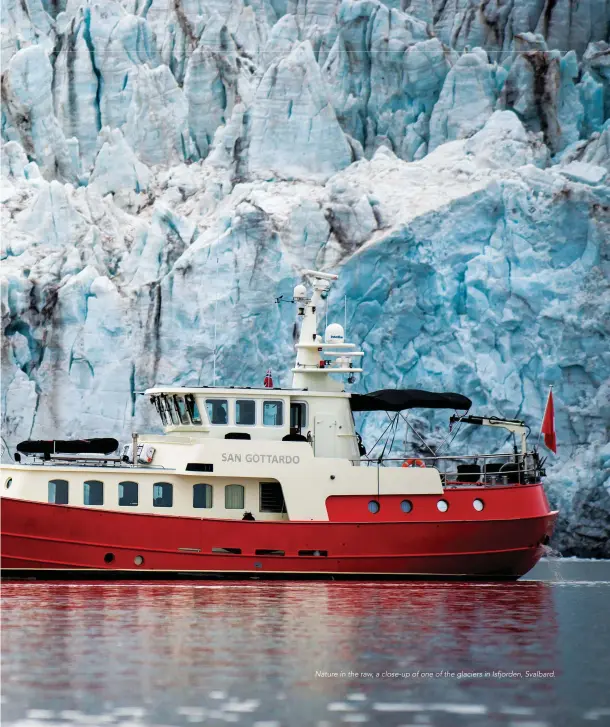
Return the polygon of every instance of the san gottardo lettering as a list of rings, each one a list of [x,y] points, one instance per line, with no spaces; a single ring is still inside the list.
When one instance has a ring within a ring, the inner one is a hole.
[[[249,453],[244,455],[236,453],[222,453],[222,462],[247,463],[285,464],[299,464],[300,460],[300,457],[296,455],[287,455],[257,454]]]

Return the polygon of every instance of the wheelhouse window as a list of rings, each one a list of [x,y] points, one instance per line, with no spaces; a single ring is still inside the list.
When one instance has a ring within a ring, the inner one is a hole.
[[[200,413],[195,399],[193,394],[187,394],[185,397],[185,401],[190,418],[192,423],[200,425],[202,422]]]
[[[84,481],[83,490],[83,500],[85,505],[90,506],[99,506],[103,505],[103,482],[95,480]]]
[[[119,482],[118,489],[118,506],[138,506],[138,483],[130,481]]]
[[[212,485],[200,483],[193,486],[193,508],[212,508],[213,504],[213,489]]]
[[[48,502],[55,504],[68,504],[69,499],[68,495],[69,489],[68,481],[61,479],[54,479],[49,481],[48,486]]]
[[[244,509],[244,486],[235,484],[225,486],[225,509]]]
[[[263,406],[263,424],[266,426],[283,426],[283,401],[264,401]]]
[[[224,425],[228,424],[228,401],[225,399],[206,399],[206,407],[208,418],[211,424],[216,425]]]
[[[153,507],[173,507],[173,486],[171,483],[162,482],[153,484]]]
[[[188,426],[191,422],[188,413],[184,397],[177,395],[173,397],[176,406],[181,423]]]
[[[256,405],[254,400],[236,400],[236,425],[255,425],[256,421]]]
[[[163,426],[168,426],[171,422],[167,413],[164,398],[159,396],[157,397],[153,397],[152,400],[154,404],[161,419]]]
[[[178,412],[177,406],[172,396],[168,396],[166,399],[167,405],[169,412],[171,418],[172,424],[177,426],[181,424],[180,419]]]

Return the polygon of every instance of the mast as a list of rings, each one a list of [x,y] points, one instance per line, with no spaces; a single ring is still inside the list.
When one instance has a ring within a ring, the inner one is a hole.
[[[308,280],[313,292],[308,293],[307,287],[302,284],[296,286],[293,295],[297,308],[297,313],[302,319],[299,341],[296,345],[297,352],[293,375],[293,388],[324,391],[344,391],[343,382],[331,376],[333,374],[345,374],[352,378],[355,373],[362,373],[362,368],[355,368],[351,359],[363,357],[364,353],[360,351],[353,351],[355,344],[344,342],[344,329],[340,324],[332,323],[327,327],[323,338],[317,331],[317,312],[323,300],[327,298],[332,282],[338,279],[337,275],[309,270],[304,270],[303,274]]]

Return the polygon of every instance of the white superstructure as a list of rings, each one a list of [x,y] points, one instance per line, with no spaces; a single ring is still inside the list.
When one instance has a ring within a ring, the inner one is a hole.
[[[441,478],[436,468],[360,467],[361,451],[344,379],[351,381],[361,371],[363,352],[344,340],[344,328],[333,322],[322,337],[318,332],[317,317],[335,275],[305,270],[307,285],[297,285],[293,294],[301,324],[291,389],[238,387],[187,387],[157,386],[145,392],[155,406],[164,429],[164,435],[138,434],[121,449],[121,456],[63,455],[57,454],[2,468],[3,496],[125,511],[242,519],[246,511],[258,520],[328,520],[326,498],[332,495],[442,494]]]

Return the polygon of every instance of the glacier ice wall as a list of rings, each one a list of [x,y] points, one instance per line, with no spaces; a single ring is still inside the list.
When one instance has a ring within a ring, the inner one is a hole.
[[[304,267],[324,268],[342,273],[327,314],[343,320],[343,295],[347,295],[348,333],[366,350],[366,370],[357,390],[399,386],[462,391],[473,398],[477,411],[524,418],[537,430],[549,384],[555,393],[560,454],[548,462],[551,499],[563,510],[554,543],[566,554],[610,556],[610,244],[610,0],[492,0],[236,0],[6,1],[2,18],[2,434],[5,459],[20,439],[128,433],[157,426],[141,391],[155,383],[212,383],[216,319],[217,383],[258,385],[269,365],[282,386],[289,383],[294,317],[290,306],[275,305],[275,296],[290,294]],[[419,414],[418,422],[435,442],[446,435],[446,419]],[[358,423],[371,442],[381,423],[372,416]],[[491,444],[464,430],[457,439],[475,446]]]

